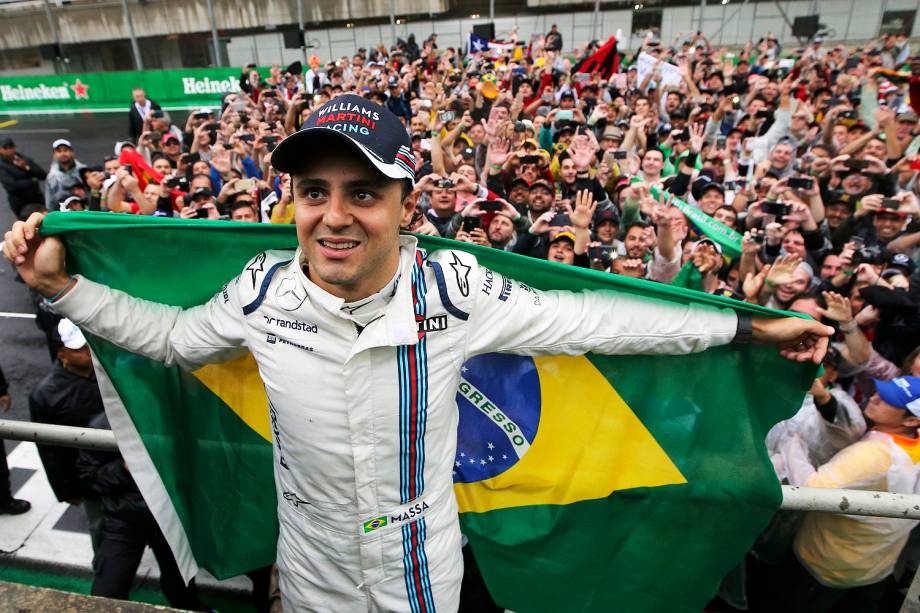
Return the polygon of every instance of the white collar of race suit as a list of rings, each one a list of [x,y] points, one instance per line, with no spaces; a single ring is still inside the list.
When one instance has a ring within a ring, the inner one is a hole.
[[[297,274],[311,301],[334,316],[350,320],[367,329],[362,332],[352,354],[369,347],[387,345],[391,346],[417,344],[418,338],[412,295],[412,274],[417,246],[416,237],[401,235],[399,239],[400,261],[396,275],[382,290],[364,299],[347,303],[341,298],[333,295],[319,287],[309,279],[302,266],[297,265]],[[295,262],[302,262],[302,251],[299,246],[295,254]]]

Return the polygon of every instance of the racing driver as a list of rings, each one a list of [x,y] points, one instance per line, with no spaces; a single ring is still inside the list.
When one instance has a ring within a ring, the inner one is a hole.
[[[273,153],[272,166],[292,176],[298,249],[260,253],[206,304],[186,310],[142,300],[65,271],[65,249],[58,239],[40,236],[41,214],[17,223],[5,234],[4,251],[28,285],[53,302],[54,309],[86,330],[132,352],[191,370],[251,351],[257,362],[272,409],[274,461],[280,531],[277,554],[284,611],[456,611],[463,569],[457,508],[452,486],[458,418],[455,396],[464,361],[486,351],[525,354],[639,353],[684,354],[735,341],[774,345],[790,360],[821,362],[832,329],[811,320],[739,317],[731,310],[653,302],[611,292],[538,291],[478,265],[475,257],[463,251],[418,249],[415,237],[399,234],[400,221],[411,214],[415,167],[407,132],[392,112],[359,96],[342,95],[317,108],[301,129],[284,140]],[[395,518],[383,525],[374,518]]]

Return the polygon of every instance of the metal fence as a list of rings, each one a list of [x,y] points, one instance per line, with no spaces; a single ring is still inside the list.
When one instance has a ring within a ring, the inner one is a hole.
[[[787,511],[810,511],[854,515],[885,517],[920,520],[920,495],[841,489],[828,489],[791,486],[782,486],[783,499],[780,509]],[[9,420],[0,420],[0,439],[24,441],[51,445],[118,452],[116,439],[112,431]],[[920,613],[920,568],[914,576],[899,613]]]
[[[828,512],[841,514],[886,517],[920,520],[920,495],[857,490],[813,488],[794,486],[782,486],[783,495],[782,510]],[[115,436],[111,431],[10,420],[0,420],[0,439],[23,441],[52,445],[108,451],[118,451]]]

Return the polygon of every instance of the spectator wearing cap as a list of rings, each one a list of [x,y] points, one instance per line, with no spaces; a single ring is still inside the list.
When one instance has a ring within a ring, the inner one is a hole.
[[[885,281],[892,289],[901,290],[910,290],[910,276],[915,267],[912,260],[906,254],[900,253],[896,253],[891,255],[886,267],[880,274],[880,279]]]
[[[161,149],[162,153],[171,163],[173,167],[177,164],[179,158],[182,153],[181,142],[180,138],[171,132],[162,135],[161,142]]]
[[[546,259],[552,262],[557,262],[562,264],[575,265],[576,256],[575,249],[576,238],[573,232],[567,229],[548,232],[549,236]]]
[[[86,186],[82,181],[82,175],[75,177],[66,176],[60,185],[60,191],[56,194],[57,204],[53,210],[59,210],[60,203],[69,197],[76,196],[85,202],[88,201],[87,195],[88,195]]]
[[[913,132],[918,124],[918,117],[916,113],[911,111],[898,113],[895,118],[895,136],[899,150],[897,151],[898,155],[902,155],[913,140]],[[916,93],[920,96],[920,91]],[[919,107],[920,103],[916,103]],[[913,103],[913,96],[911,100]]]
[[[702,175],[692,184],[691,193],[697,204],[703,212],[712,217],[719,208],[725,205],[725,190],[721,183],[717,182],[708,176]]]
[[[404,95],[401,82],[395,75],[388,79],[387,98],[385,106],[405,124],[409,124],[408,123],[413,114],[408,101]]]
[[[100,392],[95,376],[89,347],[81,331],[68,319],[61,319],[57,325],[57,335],[61,343],[51,370],[32,391],[29,397],[29,408],[30,418],[33,422],[84,428],[89,426],[91,420],[104,411]],[[82,506],[87,516],[94,550],[98,548],[101,526],[101,516],[98,498],[82,485],[75,467],[78,450],[61,446],[38,445],[38,452],[50,485],[58,501]]]
[[[515,207],[517,211],[523,215],[527,214],[528,210],[530,190],[530,186],[526,179],[521,177],[517,177],[511,180],[507,195],[507,200]]]
[[[61,199],[61,194],[68,191],[63,187],[68,178],[80,180],[79,171],[84,165],[75,158],[74,150],[70,141],[64,138],[55,140],[52,144],[53,160],[46,178],[45,189],[45,203],[48,210],[56,210]]]
[[[781,610],[794,613],[829,610],[845,600],[853,610],[877,611],[897,561],[917,521],[913,520],[829,514],[812,512],[807,514],[796,536],[794,544],[795,559],[790,561],[790,575],[783,583]],[[781,452],[792,485],[828,488],[854,488],[895,493],[912,493],[920,472],[920,446],[916,435],[920,426],[920,377],[904,376],[889,381],[875,380],[876,390],[865,409],[865,415],[872,422],[869,431],[857,442],[844,449],[823,465],[816,467],[810,463],[803,439],[792,436]]]
[[[136,141],[144,130],[144,124],[153,110],[161,110],[160,105],[148,98],[144,89],[136,86],[132,91],[133,102],[129,110],[129,133],[131,138]]]
[[[831,239],[834,248],[840,250],[852,232],[850,221],[854,213],[856,200],[850,196],[835,191],[831,193],[832,198],[829,203],[825,205],[825,220],[822,224],[822,229]]]
[[[8,137],[3,137],[0,141],[0,182],[7,194],[7,198],[11,209],[18,218],[23,219],[30,213],[35,211],[35,207],[30,205],[42,205],[46,198],[42,193],[40,182],[46,179],[47,173],[43,168],[32,159],[18,152],[14,141]]]
[[[69,196],[60,202],[59,209],[62,212],[77,212],[89,210],[88,204],[86,200],[78,196]]]
[[[531,224],[528,230],[519,234],[512,248],[513,252],[540,259],[546,259],[549,242],[548,238],[549,223],[553,220],[554,213],[552,209],[555,198],[554,186],[544,179],[538,179],[531,184],[528,202],[528,218]]]
[[[189,183],[189,191],[182,203],[182,207],[179,212],[179,216],[186,219],[219,219],[220,215],[215,197],[211,189],[211,178],[205,174],[199,174],[193,176]]]
[[[855,224],[855,236],[861,237],[867,246],[875,246],[886,247],[892,241],[906,233],[909,213],[915,211],[917,206],[917,198],[912,193],[903,192],[890,199],[886,199],[883,194],[877,193],[868,194],[860,200],[860,205],[853,217]],[[895,208],[893,200],[899,202]]]
[[[530,184],[528,198],[528,213],[531,223],[534,223],[539,216],[550,210],[553,205],[555,197],[555,190],[552,184],[544,179],[537,179]]]
[[[620,226],[620,220],[619,216],[614,208],[607,209],[598,209],[595,214],[593,222],[593,226],[594,232],[592,238],[594,241],[605,247],[610,247],[614,254],[625,248],[622,242],[618,238]]]
[[[600,145],[601,150],[605,152],[611,152],[617,150],[623,142],[624,136],[623,130],[612,125],[608,125],[601,134]]]

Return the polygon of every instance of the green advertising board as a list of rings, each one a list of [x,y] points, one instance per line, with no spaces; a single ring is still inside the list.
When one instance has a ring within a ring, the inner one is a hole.
[[[56,75],[0,77],[0,113],[8,114],[65,111],[127,109],[132,100],[132,87],[143,87],[149,97],[165,108],[193,108],[203,106],[217,106],[223,93],[239,91],[240,68],[207,68],[195,69],[85,73],[72,73]]]

